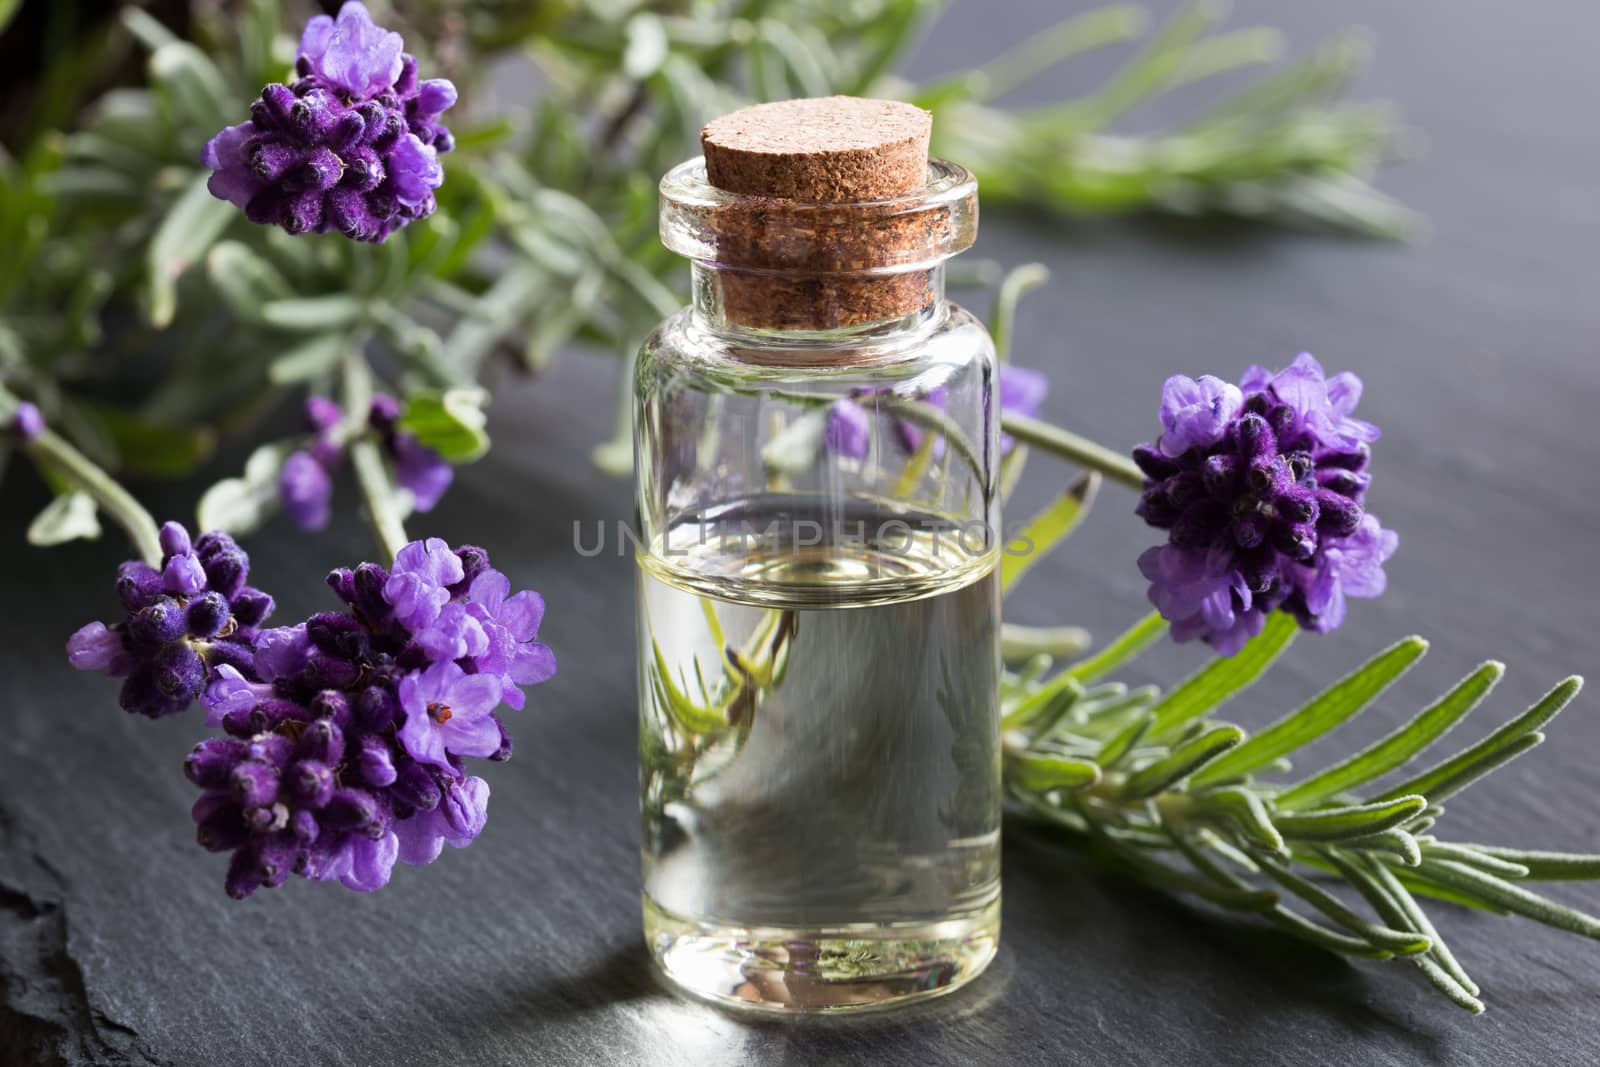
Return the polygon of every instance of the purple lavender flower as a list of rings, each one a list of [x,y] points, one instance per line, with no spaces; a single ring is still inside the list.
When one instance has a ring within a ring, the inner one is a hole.
[[[289,454],[279,473],[279,496],[293,521],[301,528],[308,531],[320,530],[326,527],[330,517],[333,486],[328,470],[309,451],[301,450]]]
[[[125,675],[139,697],[161,715],[183,710],[198,696],[211,726],[224,732],[195,746],[183,768],[200,793],[192,811],[198,842],[208,850],[230,853],[224,889],[237,899],[282,884],[291,873],[368,892],[386,885],[396,861],[428,864],[448,845],[463,847],[477,837],[487,817],[488,785],[464,771],[464,758],[508,759],[512,745],[494,709],[502,700],[520,709],[526,700],[520,687],[548,679],[556,668],[549,648],[535,641],[544,602],[533,592],[514,593],[482,549],[430,540],[407,545],[393,574],[371,563],[331,573],[328,582],[350,611],[319,613],[296,626],[260,629],[272,599],[244,585],[248,561],[227,535],[207,534],[191,545],[183,528],[170,524],[162,530],[162,547],[171,557],[193,556],[208,588],[191,595],[171,592],[162,569],[126,564],[117,585],[130,618],[112,627],[94,622],[73,636],[67,649],[74,666]]]
[[[446,80],[418,81],[416,58],[403,52],[401,35],[375,26],[365,6],[353,0],[344,4],[336,19],[322,14],[309,20],[301,39],[294,85],[270,84],[252,107],[250,121],[224,128],[205,147],[201,161],[213,171],[209,186],[212,194],[243,209],[251,222],[280,226],[291,234],[337,231],[354,240],[382,242],[390,233],[436,210],[434,192],[444,181],[438,155],[453,148],[453,136],[438,118],[456,102],[456,88]]]
[[[1144,552],[1138,566],[1151,584],[1149,596],[1180,642],[1200,637],[1230,656],[1261,629],[1270,611],[1287,610],[1307,629],[1325,633],[1343,623],[1346,596],[1373,597],[1384,591],[1383,563],[1395,552],[1399,538],[1364,510],[1371,442],[1379,438],[1378,428],[1351,416],[1363,390],[1360,378],[1348,372],[1329,379],[1312,355],[1303,353],[1277,374],[1253,365],[1237,387],[1213,377],[1174,376],[1164,385],[1161,409],[1162,437],[1133,451],[1148,480],[1137,511],[1152,526],[1169,531],[1169,543]]]
[[[833,453],[861,460],[868,454],[872,437],[871,416],[876,413],[875,396],[887,394],[885,390],[874,390],[838,400],[829,408],[823,438],[825,447]],[[1014,413],[1031,416],[1036,415],[1048,390],[1048,380],[1042,372],[1002,363],[999,374],[1000,408],[1003,413]],[[893,422],[896,437],[906,452],[915,452],[921,445],[924,435],[921,427],[903,418]],[[948,391],[938,387],[919,397],[921,402],[942,410],[948,399]],[[1014,440],[1008,435],[1001,435],[1001,453],[1008,453],[1014,445]],[[938,456],[943,454],[943,440],[936,440],[933,453]]]
[[[279,473],[279,497],[291,518],[304,530],[313,531],[325,528],[330,518],[333,489],[332,475],[342,460],[343,446],[336,432],[343,415],[337,404],[328,398],[314,395],[306,400],[305,425],[313,437],[306,447],[289,454]],[[397,429],[400,406],[391,396],[379,395],[373,400],[368,423],[392,463],[396,484],[412,493],[413,509],[423,513],[433,510],[453,481],[453,469],[435,450],[420,443],[415,436]]]
[[[182,712],[202,693],[210,670],[249,662],[257,625],[271,609],[271,599],[244,584],[248,574],[248,559],[227,534],[210,534],[193,544],[182,525],[170,522],[161,527],[160,542],[164,555],[159,569],[135,560],[122,565],[116,587],[127,616],[119,623],[90,622],[67,641],[68,663],[81,670],[100,670],[124,680],[120,702],[125,710],[154,718]]]
[[[42,414],[37,406],[29,402],[23,401],[17,404],[12,415],[9,429],[20,440],[24,442],[31,441],[43,433],[46,427]]]
[[[397,735],[408,754],[419,762],[449,770],[448,755],[486,757],[496,752],[500,743],[499,728],[490,714],[501,701],[501,684],[495,675],[467,674],[453,660],[446,660],[406,675],[399,684],[398,697],[406,718]]]
[[[423,444],[413,435],[397,429],[401,411],[398,401],[385,394],[377,394],[373,399],[369,413],[369,424],[377,434],[393,465],[397,484],[411,492],[415,511],[426,513],[434,508],[452,483],[454,470],[435,450]]]

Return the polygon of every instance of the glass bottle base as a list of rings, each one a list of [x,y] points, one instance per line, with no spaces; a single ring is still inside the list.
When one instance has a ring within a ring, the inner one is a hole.
[[[971,916],[928,924],[888,925],[865,924],[821,929],[728,926],[697,921],[666,910],[644,896],[644,934],[657,965],[674,984],[689,993],[731,1007],[789,1014],[845,1013],[885,1008],[946,994],[969,982],[985,969],[997,951],[1000,921],[999,900]]]

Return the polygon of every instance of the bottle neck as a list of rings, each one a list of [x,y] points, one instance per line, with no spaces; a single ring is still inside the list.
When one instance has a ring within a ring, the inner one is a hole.
[[[692,262],[692,311],[696,324],[708,331],[748,343],[805,344],[815,342],[876,342],[924,330],[940,319],[946,310],[944,264],[894,272],[816,273],[788,270],[749,270],[696,261]]]

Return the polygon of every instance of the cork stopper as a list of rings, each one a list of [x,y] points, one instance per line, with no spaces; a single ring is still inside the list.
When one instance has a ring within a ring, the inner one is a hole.
[[[700,133],[708,179],[714,186],[739,194],[806,201],[840,201],[881,199],[915,192],[926,184],[932,114],[908,103],[837,96],[824,98],[791,100],[751,106],[709,122]]]
[[[976,186],[969,172],[927,157],[932,116],[911,104],[831,96],[752,106],[710,122],[701,133],[705,157],[675,169],[662,181],[662,237],[668,247],[697,261],[723,320],[733,325],[783,331],[829,331],[896,319],[933,307],[938,300],[936,264],[971,245],[976,226]]]

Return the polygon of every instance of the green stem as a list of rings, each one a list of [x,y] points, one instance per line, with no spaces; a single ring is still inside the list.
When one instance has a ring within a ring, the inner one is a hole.
[[[401,548],[409,542],[401,516],[395,505],[395,490],[384,464],[376,442],[367,437],[354,442],[351,447],[352,463],[365,505],[365,512],[381,550],[386,556],[385,563],[391,565]]]
[[[123,487],[64,438],[48,429],[24,446],[29,454],[38,462],[63,474],[79,489],[88,494],[102,511],[109,515],[124,529],[144,560],[152,566],[159,567],[162,559],[158,526],[151,514]]]
[[[1071,432],[1038,419],[1015,413],[1005,413],[1002,418],[1002,429],[1018,440],[1049,452],[1088,469],[1097,470],[1106,476],[1136,490],[1143,490],[1146,478],[1132,460],[1121,454]]]

